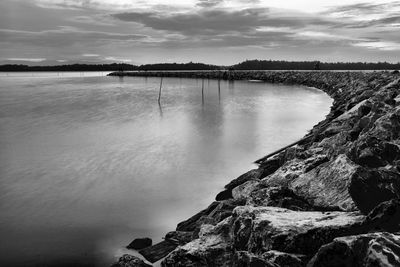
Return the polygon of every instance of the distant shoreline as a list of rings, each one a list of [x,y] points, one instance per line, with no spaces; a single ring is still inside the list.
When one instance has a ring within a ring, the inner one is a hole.
[[[209,71],[222,70],[249,71],[253,70],[276,71],[304,71],[321,70],[325,71],[344,70],[355,71],[392,70],[396,70],[400,69],[400,62],[396,63],[380,62],[331,62],[309,61],[291,61],[269,60],[248,60],[232,65],[217,65],[191,62],[185,63],[162,63],[137,65],[122,63],[100,64],[86,64],[50,65],[44,66],[38,65],[34,66],[23,64],[6,64],[0,65],[0,72],[31,71]]]

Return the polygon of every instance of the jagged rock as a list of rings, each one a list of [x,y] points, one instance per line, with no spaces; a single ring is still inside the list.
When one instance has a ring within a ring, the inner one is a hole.
[[[246,251],[237,251],[234,256],[233,261],[232,267],[280,267],[280,266],[267,261],[260,257]]]
[[[112,264],[111,267],[151,267],[151,265],[145,263],[144,261],[137,257],[132,255],[126,254],[125,254],[121,257],[120,257],[118,262]]]
[[[150,238],[135,238],[127,247],[128,249],[132,249],[139,250],[148,247],[152,245],[152,239]]]
[[[246,198],[253,190],[257,188],[260,183],[260,181],[254,180],[250,180],[232,189],[232,194],[233,198],[237,200],[246,199]]]
[[[225,187],[226,190],[231,190],[236,187],[250,180],[260,180],[262,173],[263,175],[263,171],[260,167],[259,169],[255,169],[251,170],[228,183]]]
[[[186,244],[187,243],[193,240],[193,232],[175,231],[171,231],[166,234],[165,239],[169,241],[175,242],[180,245]]]
[[[308,202],[296,195],[293,191],[286,187],[280,186],[276,186],[274,187],[260,188],[251,192],[247,199],[246,205],[255,206],[267,206],[280,207],[298,211],[303,210],[308,210],[310,211],[316,209],[308,203]]]
[[[229,230],[230,224],[230,219],[229,217],[215,226],[203,224],[199,234],[199,238],[179,247],[172,252],[162,261],[161,266],[165,267],[169,266],[173,267],[178,266],[232,266],[232,252],[230,244]]]
[[[306,259],[304,255],[299,255],[286,253],[278,251],[272,250],[269,251],[262,254],[262,258],[281,267],[302,267],[305,265],[302,260]]]
[[[232,236],[235,249],[240,250],[247,250],[255,253],[264,252],[270,250],[276,250],[289,253],[308,254],[312,254],[316,252],[321,245],[331,241],[335,237],[352,234],[352,228],[360,224],[366,218],[356,212],[317,212],[293,211],[286,209],[274,207],[259,207],[243,206],[234,209],[233,217],[234,221],[232,229]]]
[[[396,232],[400,231],[400,199],[392,199],[392,200],[381,203],[370,212],[367,216],[365,220],[362,225],[366,228],[364,232],[371,231],[383,231]]]
[[[288,187],[300,199],[302,199],[317,209],[335,210],[352,211],[356,210],[356,206],[348,191],[351,179],[358,167],[344,154],[338,156],[330,162],[322,163],[318,166],[307,172],[306,171],[310,163],[318,162],[316,158],[305,160],[296,159],[285,163],[282,167],[273,174],[263,179],[262,184],[267,187],[270,186],[279,186]],[[322,160],[325,156],[316,157]]]
[[[336,238],[333,242],[321,247],[318,252],[307,265],[309,267],[333,267],[346,266],[350,267],[354,266],[379,267],[400,266],[400,236],[394,234],[383,232],[374,233]]]
[[[325,163],[306,173],[301,175],[289,183],[289,188],[297,195],[305,199],[313,206],[323,208],[330,210],[334,209],[346,211],[352,211],[357,209],[349,194],[348,190],[351,178],[356,171],[357,167],[354,163],[350,161],[346,155],[339,155],[332,162]]]
[[[353,175],[349,188],[349,192],[353,200],[356,204],[359,210],[361,210],[364,214],[368,214],[374,207],[385,201],[400,197],[400,174],[389,170],[372,170],[364,168],[359,168]]]

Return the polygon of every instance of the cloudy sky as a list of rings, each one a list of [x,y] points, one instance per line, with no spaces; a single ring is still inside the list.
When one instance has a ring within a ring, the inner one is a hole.
[[[0,0],[0,63],[65,64],[80,62],[99,62],[103,63],[124,62],[135,64],[162,62],[202,62],[214,64],[232,64],[248,59],[318,60],[327,61],[379,61],[400,62],[400,1],[374,0],[348,0],[344,1],[330,0],[174,0],[167,1],[159,0]]]

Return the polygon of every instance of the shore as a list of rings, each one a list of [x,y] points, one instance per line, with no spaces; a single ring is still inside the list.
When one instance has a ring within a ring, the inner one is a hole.
[[[368,266],[400,266],[400,142],[400,74],[393,72],[306,72],[284,71],[280,72],[252,71],[222,71],[174,72],[114,72],[109,76],[144,76],[236,80],[248,80],[309,86],[322,90],[334,99],[334,103],[326,119],[317,124],[305,138],[274,154],[257,161],[258,167],[231,181],[209,206],[185,221],[178,224],[176,230],[168,233],[163,242],[138,251],[152,262],[164,257],[161,266]],[[114,266],[147,266],[139,259],[124,255]]]

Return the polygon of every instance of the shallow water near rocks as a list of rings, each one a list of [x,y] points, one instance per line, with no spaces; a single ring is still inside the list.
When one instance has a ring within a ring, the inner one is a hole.
[[[7,76],[3,73],[0,77],[0,225],[0,266],[56,266],[69,265],[108,266],[115,258],[128,251],[122,248],[136,237],[151,237],[157,243],[166,232],[175,229],[176,224],[207,206],[227,182],[253,167],[252,162],[270,152],[299,139],[328,113],[332,100],[322,92],[311,88],[239,81],[221,81],[219,90],[217,80],[204,80],[204,93],[202,98],[202,80],[171,78],[164,78],[160,107],[157,102],[160,78],[106,77],[102,73],[12,73]]]

